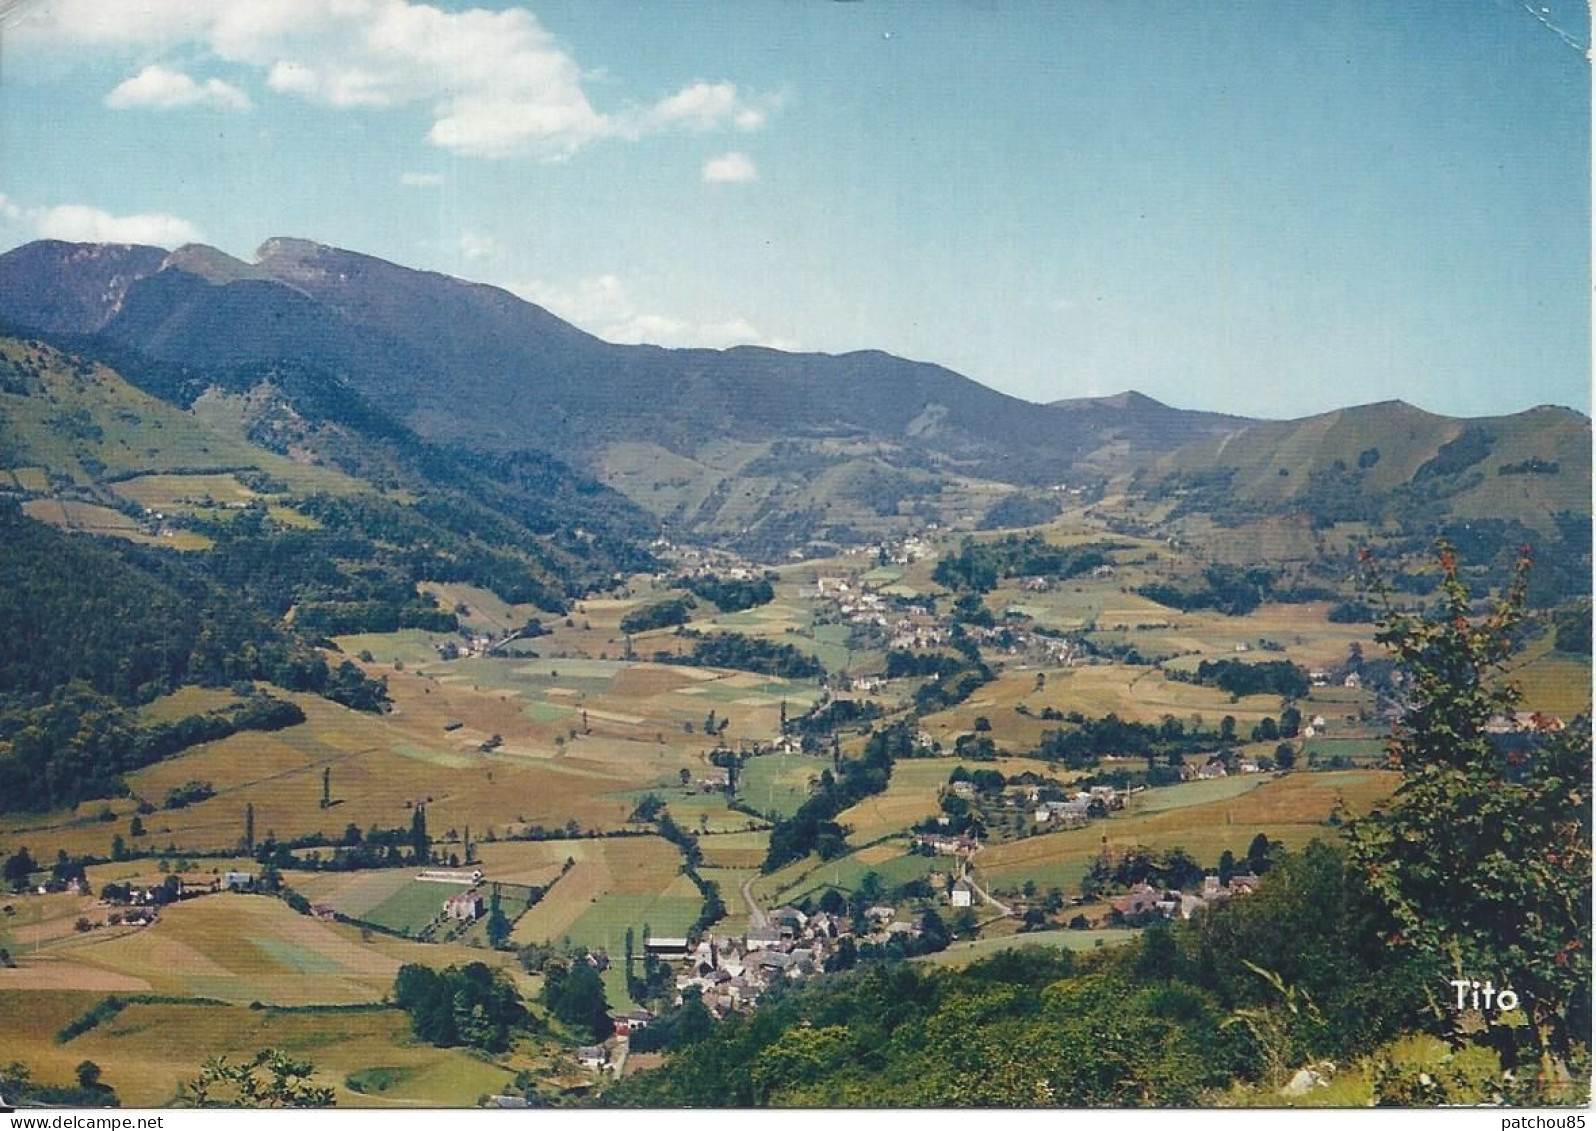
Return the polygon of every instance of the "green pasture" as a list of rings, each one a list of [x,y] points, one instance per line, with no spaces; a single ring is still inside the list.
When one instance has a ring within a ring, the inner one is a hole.
[[[943,951],[912,960],[942,967],[959,968],[1001,952],[1037,947],[1046,949],[1059,948],[1073,952],[1081,952],[1106,947],[1123,945],[1133,941],[1142,933],[1138,930],[1123,927],[1088,931],[1062,930],[1042,931],[952,943]]]
[[[772,753],[748,759],[739,774],[738,795],[757,810],[786,817],[792,816],[810,796],[809,781],[818,779],[830,765],[829,759],[815,755]]]
[[[390,930],[413,935],[439,917],[444,901],[451,896],[467,889],[461,885],[427,882],[414,880],[360,916],[362,920]]]
[[[1134,813],[1149,814],[1238,797],[1251,791],[1271,779],[1267,774],[1246,774],[1210,780],[1185,782],[1174,785],[1150,789],[1133,795],[1130,811]]]

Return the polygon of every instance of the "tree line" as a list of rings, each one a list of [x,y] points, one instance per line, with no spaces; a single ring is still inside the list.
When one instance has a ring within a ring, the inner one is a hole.
[[[864,798],[884,791],[890,778],[893,758],[911,756],[915,737],[907,724],[899,723],[871,734],[861,758],[839,762],[835,773],[829,769],[822,772],[817,791],[789,818],[778,820],[770,831],[769,844],[762,869],[766,874],[817,851],[824,860],[846,854],[845,831],[834,819],[844,810]]]

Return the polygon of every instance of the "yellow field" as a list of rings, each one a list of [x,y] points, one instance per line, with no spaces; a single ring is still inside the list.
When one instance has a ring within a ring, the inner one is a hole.
[[[720,868],[757,868],[763,861],[767,853],[769,840],[768,831],[731,833],[700,838],[699,845],[707,865]]]
[[[465,949],[422,945],[375,935],[366,943],[357,928],[301,916],[273,897],[221,893],[165,907],[155,925],[139,928],[106,928],[53,947],[57,959],[142,980],[156,993],[249,1003],[256,1000],[272,1004],[344,1003],[377,1001],[390,990],[399,966],[405,961],[439,965],[477,955]]]
[[[1034,683],[1034,673],[1014,672],[1018,686],[1006,685],[996,696],[1000,706],[1023,700],[1035,715],[1047,705],[1066,713],[1074,709],[1091,718],[1113,713],[1129,721],[1156,723],[1167,713],[1186,721],[1193,714],[1202,716],[1206,726],[1215,727],[1225,714],[1249,725],[1266,716],[1277,716],[1281,708],[1278,697],[1262,695],[1244,697],[1233,703],[1229,694],[1218,689],[1166,679],[1155,670],[1112,664],[1103,664],[1048,671],[1044,692],[1026,694],[1031,685],[1024,680],[1027,675]]]
[[[633,928],[640,952],[644,924],[652,926],[656,934],[669,935],[685,926],[679,914],[686,909],[688,922],[697,915],[701,900],[696,888],[681,873],[681,854],[673,845],[656,836],[640,837],[541,843],[551,859],[574,858],[575,865],[540,902],[517,921],[513,938],[516,943],[559,941],[567,936],[581,945],[606,946],[618,954],[627,925]]]
[[[1382,771],[1344,771],[1325,773],[1298,773],[1276,777],[1241,796],[1147,814],[1131,811],[1081,828],[1041,835],[984,849],[976,856],[977,873],[990,884],[1014,888],[1028,878],[1045,887],[1055,885],[1068,889],[1077,884],[1091,861],[1106,851],[1110,853],[1139,845],[1160,849],[1183,848],[1205,867],[1213,868],[1226,848],[1241,856],[1259,831],[1296,849],[1313,839],[1334,839],[1338,834],[1326,821],[1339,802],[1352,814],[1365,813],[1396,786],[1398,775]]]
[[[7,991],[0,982],[0,1063],[22,1060],[42,1083],[66,1084],[73,1078],[76,1065],[87,1058],[103,1068],[102,1082],[115,1088],[123,1106],[154,1107],[170,1104],[180,1082],[194,1079],[207,1058],[221,1054],[235,1063],[268,1046],[313,1060],[316,1083],[333,1087],[338,1107],[474,1106],[478,1095],[499,1091],[513,1077],[519,1058],[506,1058],[505,1066],[484,1062],[460,1049],[439,1049],[414,1041],[407,1016],[395,1009],[371,1013],[299,1014],[224,1005],[134,1004],[103,1024],[61,1046],[53,1042],[56,1031],[103,999],[100,993],[44,994]],[[362,1096],[345,1086],[348,1075],[374,1067],[399,1068],[397,1085],[379,1094]]]
[[[433,594],[440,608],[453,611],[462,604],[469,610],[459,618],[466,627],[496,635],[519,629],[535,618],[548,622],[550,615],[529,604],[509,604],[487,589],[462,583],[451,583],[427,581],[418,584],[418,590]]]
[[[948,759],[916,759],[895,762],[886,792],[865,799],[844,811],[836,820],[849,831],[849,845],[860,846],[905,829],[940,812],[938,792],[957,763]]]
[[[147,531],[131,518],[114,509],[80,501],[35,498],[23,503],[23,511],[30,516],[65,530],[115,537],[145,545],[159,545],[182,551],[204,550],[214,545],[210,538],[189,530],[177,529],[158,534]]]
[[[245,806],[254,805],[257,842],[273,832],[281,839],[319,832],[336,841],[350,822],[362,829],[408,827],[415,803],[424,803],[434,840],[469,825],[478,839],[531,825],[558,828],[575,819],[584,830],[622,828],[642,791],[675,787],[680,769],[702,774],[708,743],[682,723],[702,719],[712,706],[734,723],[727,737],[775,730],[780,702],[728,706],[753,691],[734,677],[614,664],[625,687],[659,689],[653,697],[615,696],[592,678],[516,676],[524,662],[473,660],[469,676],[450,683],[415,670],[385,671],[396,709],[386,717],[354,712],[313,696],[287,694],[306,711],[307,723],[274,733],[246,732],[201,747],[127,776],[134,797],[108,802],[118,820],[107,824],[94,819],[106,802],[85,803],[76,813],[10,814],[0,819],[0,843],[26,845],[36,858],[50,859],[60,847],[74,854],[107,855],[112,837],[121,834],[135,850],[175,844],[179,851],[229,849],[243,837]],[[210,781],[217,795],[181,810],[160,810],[143,818],[147,838],[134,840],[127,827],[139,797],[159,807],[170,789],[191,780]],[[542,685],[567,686],[577,693],[557,722],[528,699]],[[215,704],[208,694],[184,692],[182,698],[149,709],[162,717]],[[320,808],[322,770],[331,769],[332,808]],[[716,689],[706,696],[684,697],[681,692],[699,687]],[[493,734],[501,744],[489,754],[478,749]],[[581,711],[588,710],[587,732],[580,731]]]
[[[1577,715],[1590,715],[1592,699],[1592,670],[1590,660],[1552,651],[1552,636],[1546,635],[1530,643],[1522,655],[1515,657],[1506,678],[1517,684],[1523,696],[1523,709],[1559,716],[1566,722],[1572,722]]]

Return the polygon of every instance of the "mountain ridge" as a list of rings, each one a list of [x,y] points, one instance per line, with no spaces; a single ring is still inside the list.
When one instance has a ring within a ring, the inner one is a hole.
[[[608,343],[504,289],[281,235],[262,241],[252,264],[197,243],[175,249],[38,242],[0,255],[0,322],[93,337],[233,388],[238,377],[286,367],[341,383],[426,442],[493,456],[544,451],[626,494],[677,533],[776,554],[814,539],[849,542],[936,518],[940,499],[958,484],[988,483],[1004,489],[1067,486],[1097,492],[1120,480],[1148,494],[1177,494],[1219,508],[1237,501],[1255,509],[1306,507],[1369,517],[1400,492],[1480,517],[1526,507],[1588,508],[1569,487],[1589,468],[1589,419],[1557,405],[1502,417],[1452,418],[1395,399],[1282,422],[1176,408],[1134,390],[1037,404],[990,388],[946,367],[867,348],[839,354],[793,353],[755,345],[686,349]],[[1502,467],[1526,469],[1511,491],[1482,483],[1481,455],[1451,468],[1487,432],[1501,433]],[[1193,497],[1189,482],[1209,484]]]

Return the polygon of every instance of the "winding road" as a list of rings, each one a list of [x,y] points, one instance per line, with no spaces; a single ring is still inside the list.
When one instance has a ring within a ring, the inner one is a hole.
[[[768,921],[766,914],[758,905],[753,896],[752,887],[758,877],[754,877],[745,882],[741,888],[741,894],[749,910],[751,927],[758,929],[763,929],[767,927]]]

